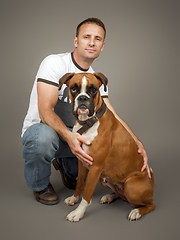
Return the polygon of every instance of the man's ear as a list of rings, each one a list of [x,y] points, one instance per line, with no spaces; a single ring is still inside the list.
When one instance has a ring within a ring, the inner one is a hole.
[[[97,79],[102,83],[100,84],[104,84],[104,91],[107,91],[106,84],[107,86],[108,80],[105,75],[104,75],[101,73],[99,73],[95,72],[94,74]]]
[[[74,73],[67,73],[61,77],[59,81],[59,90],[60,90],[63,84],[67,84],[67,82],[76,74]]]
[[[77,37],[74,37],[74,46],[76,49],[78,45],[78,41]]]

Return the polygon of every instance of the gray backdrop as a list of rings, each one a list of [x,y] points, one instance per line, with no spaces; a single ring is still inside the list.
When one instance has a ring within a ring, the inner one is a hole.
[[[175,239],[179,231],[179,175],[179,124],[180,120],[179,95],[180,86],[179,82],[180,30],[180,1],[172,0],[113,0],[109,1],[97,0],[86,1],[78,0],[38,0],[34,1],[20,0],[1,0],[0,5],[1,33],[0,41],[1,53],[1,125],[1,165],[0,172],[1,196],[0,200],[1,216],[0,233],[3,239],[69,239],[73,237],[80,239],[107,239],[115,237],[126,239]],[[106,44],[104,50],[98,59],[94,62],[93,67],[96,71],[104,73],[109,78],[109,97],[112,104],[121,118],[125,120],[133,131],[144,144],[149,158],[149,165],[153,167],[155,175],[155,188],[154,201],[156,205],[155,211],[145,216],[141,220],[131,223],[127,221],[127,216],[132,207],[120,199],[109,205],[99,205],[99,198],[109,191],[98,184],[92,204],[87,211],[83,220],[76,224],[71,224],[65,220],[65,216],[73,208],[63,205],[63,199],[73,193],[62,185],[59,174],[52,169],[52,182],[60,198],[60,203],[52,207],[45,206],[34,201],[33,195],[26,185],[23,175],[23,160],[21,154],[22,145],[20,136],[22,124],[27,110],[31,90],[38,67],[43,58],[52,53],[61,53],[74,50],[73,41],[76,26],[87,17],[98,17],[105,23],[107,30]]]

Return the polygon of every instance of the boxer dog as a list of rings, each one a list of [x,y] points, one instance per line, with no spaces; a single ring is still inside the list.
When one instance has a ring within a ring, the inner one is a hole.
[[[143,157],[138,152],[138,148],[135,142],[129,133],[115,117],[113,113],[107,108],[100,94],[99,89],[102,84],[104,85],[105,91],[108,80],[103,74],[99,73],[89,74],[91,73],[81,73],[77,74],[73,73],[67,73],[59,80],[60,88],[65,83],[69,89],[69,95],[72,103],[73,113],[77,119],[77,120],[72,132],[78,132],[87,138],[92,143],[88,146],[83,143],[82,148],[94,159],[93,164],[89,167],[79,161],[78,170],[78,176],[77,183],[74,195],[65,199],[65,204],[69,205],[73,205],[78,202],[81,194],[83,192],[82,199],[78,207],[67,215],[66,219],[72,222],[77,222],[83,217],[86,209],[91,203],[91,199],[99,179],[103,186],[113,189],[113,194],[108,194],[101,198],[100,203],[109,203],[119,197],[128,202],[135,207],[130,213],[128,217],[129,221],[137,220],[142,216],[155,209],[153,202],[154,176],[151,169],[151,180],[148,176],[147,171],[141,172],[141,169],[143,165]]]

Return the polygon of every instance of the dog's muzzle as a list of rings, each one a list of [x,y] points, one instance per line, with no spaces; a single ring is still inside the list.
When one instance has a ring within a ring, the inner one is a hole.
[[[79,113],[83,114],[87,114],[88,117],[91,117],[94,113],[94,104],[91,98],[85,95],[81,95],[77,97],[75,101],[74,112],[74,113],[76,117],[80,114]]]
[[[78,104],[78,108],[82,109],[86,109],[89,108],[90,102],[88,97],[84,95],[82,95],[78,97],[77,100]]]

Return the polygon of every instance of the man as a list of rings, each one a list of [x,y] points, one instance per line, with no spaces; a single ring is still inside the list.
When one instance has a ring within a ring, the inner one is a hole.
[[[64,185],[70,188],[75,188],[78,168],[78,159],[90,165],[93,165],[93,159],[80,147],[83,143],[89,146],[90,142],[84,137],[71,131],[75,122],[75,118],[72,114],[70,100],[68,94],[67,88],[64,84],[60,91],[58,89],[58,83],[60,78],[67,72],[86,72],[93,73],[91,66],[93,62],[100,54],[104,49],[106,30],[104,24],[98,19],[94,18],[90,18],[85,20],[78,25],[74,39],[74,44],[75,48],[73,53],[58,54],[49,56],[44,59],[39,67],[32,91],[30,101],[28,112],[25,118],[22,131],[23,151],[23,156],[25,160],[25,167],[24,171],[27,184],[33,190],[36,200],[44,204],[51,205],[59,203],[58,197],[49,181],[51,173],[51,164],[52,158],[54,167],[61,172]],[[110,108],[117,118],[122,123],[132,136],[138,145],[139,153],[143,155],[144,159],[144,164],[142,171],[146,168],[149,172],[146,153],[142,144],[136,137],[129,128],[126,123],[119,118],[112,107],[108,98],[108,92],[104,92],[103,85],[100,89],[101,94],[108,108]]]

